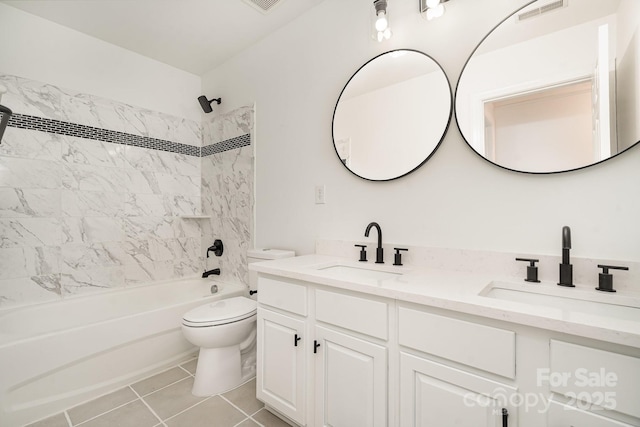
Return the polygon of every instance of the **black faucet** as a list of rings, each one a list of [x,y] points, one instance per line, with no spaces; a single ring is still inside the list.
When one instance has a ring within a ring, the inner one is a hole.
[[[571,235],[571,233],[569,226],[564,226],[562,229],[562,262],[559,266],[559,280],[558,285],[568,287],[576,287],[573,285],[572,268],[572,264],[570,264]]]
[[[204,271],[202,275],[202,278],[206,278],[210,276],[211,275],[220,275],[220,268],[215,268],[215,269]]]
[[[382,236],[382,232],[379,224],[375,222],[371,222],[367,227],[365,233],[365,237],[369,237],[369,234],[372,227],[376,227],[378,234],[378,242],[376,252],[376,263],[384,263],[383,259]]]

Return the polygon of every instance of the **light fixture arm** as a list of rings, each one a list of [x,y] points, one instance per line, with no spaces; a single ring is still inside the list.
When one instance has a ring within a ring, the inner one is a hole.
[[[382,12],[386,13],[387,5],[387,0],[375,0],[374,3],[374,7],[377,15],[381,12]]]

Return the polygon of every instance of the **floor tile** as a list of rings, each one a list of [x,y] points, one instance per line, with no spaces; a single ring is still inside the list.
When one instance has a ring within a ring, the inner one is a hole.
[[[34,423],[30,424],[25,427],[69,427],[69,424],[63,412],[59,414],[55,415]]]
[[[263,409],[258,412],[252,416],[254,420],[266,427],[290,427],[290,425],[281,419],[271,413],[267,409]]]
[[[138,398],[133,391],[128,387],[126,387],[96,399],[70,409],[67,412],[73,425],[75,425],[101,414]]]
[[[185,369],[193,375],[195,375],[197,364],[197,359],[193,359],[193,360],[186,362],[180,365],[181,367]]]
[[[137,400],[126,405],[81,424],[81,427],[112,427],[116,426],[121,427],[152,427],[158,424],[159,421],[141,400]]]
[[[247,417],[219,396],[215,396],[180,414],[175,417],[165,421],[165,424],[169,427],[233,427]]]
[[[193,385],[194,377],[189,377],[172,385],[150,394],[144,397],[144,401],[164,420],[175,415],[193,405],[205,399],[193,396],[190,391]]]
[[[239,387],[221,395],[224,397],[236,406],[249,415],[254,413],[264,407],[264,404],[256,398],[256,380],[254,379]]]
[[[255,422],[249,418],[244,421],[236,426],[237,427],[259,427],[259,425]]]
[[[189,376],[189,374],[179,367],[175,367],[173,368],[151,377],[136,383],[130,387],[141,396],[146,395]]]

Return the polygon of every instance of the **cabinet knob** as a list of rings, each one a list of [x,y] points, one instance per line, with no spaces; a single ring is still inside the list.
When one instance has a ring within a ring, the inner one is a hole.
[[[508,411],[506,408],[502,408],[502,427],[508,427]]]
[[[314,340],[314,351],[313,351],[315,355],[317,352],[317,350],[320,345],[320,343],[316,340]]]
[[[296,334],[294,336],[294,346],[297,347],[298,345],[298,343],[301,339],[301,337]]]

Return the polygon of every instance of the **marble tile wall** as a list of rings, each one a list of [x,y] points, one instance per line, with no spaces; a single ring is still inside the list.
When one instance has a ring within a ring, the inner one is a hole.
[[[200,123],[151,111],[13,76],[0,75],[0,83],[8,89],[2,101],[17,114],[64,122],[133,135],[137,144],[107,142],[103,140],[9,126],[0,145],[0,308],[43,302],[110,288],[141,284],[199,273],[203,267],[204,258],[201,248],[202,226],[199,221],[179,218],[183,215],[200,214],[202,209],[200,148],[202,140]],[[198,154],[190,155],[170,151],[176,146],[188,148]]]
[[[224,242],[224,254],[220,257],[212,256],[206,260],[207,269],[220,267],[222,280],[248,284],[247,250],[253,247],[254,177],[254,151],[252,141],[254,122],[254,109],[252,105],[234,110],[230,113],[205,119],[203,126],[202,189],[203,214],[212,216],[203,225],[202,247],[204,251],[218,238]]]

